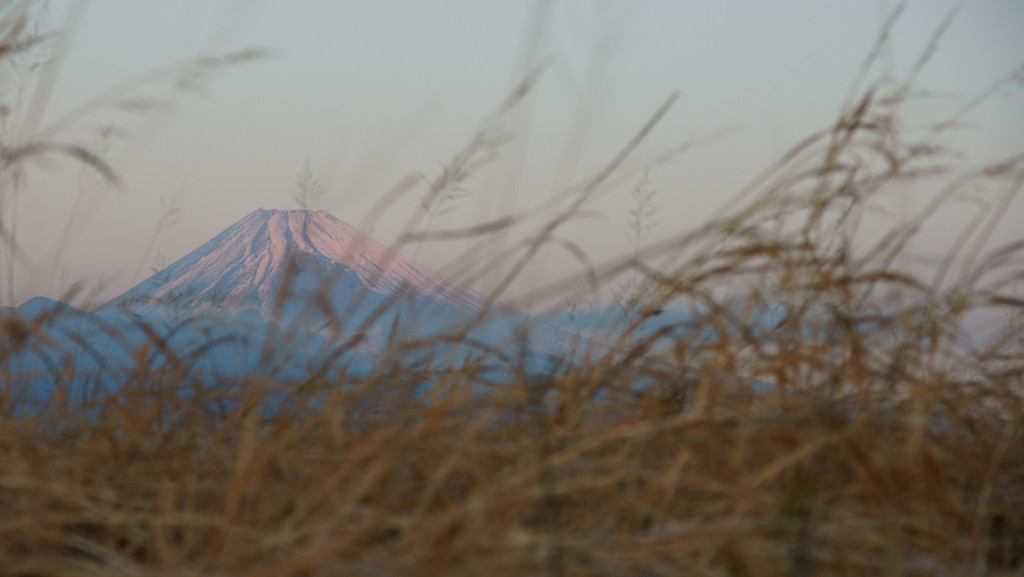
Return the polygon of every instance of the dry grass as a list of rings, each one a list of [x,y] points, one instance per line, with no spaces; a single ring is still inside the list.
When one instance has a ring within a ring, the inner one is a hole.
[[[669,371],[649,392],[630,392],[603,371],[581,369],[543,383],[507,382],[487,397],[452,395],[429,404],[411,402],[396,379],[311,383],[298,390],[297,398],[323,393],[326,402],[264,415],[261,383],[247,383],[236,393],[207,391],[188,402],[161,393],[160,383],[142,382],[103,402],[95,418],[55,408],[32,417],[4,418],[0,430],[0,557],[5,575],[159,574],[358,575],[393,574],[466,575],[832,575],[1019,574],[1024,550],[1024,470],[1020,398],[1004,394],[1006,382],[917,384],[905,403],[845,403],[825,396],[793,394],[754,399],[697,381],[685,384]],[[606,394],[602,402],[586,401],[599,388]]]
[[[17,414],[10,386],[0,389],[0,575],[561,575],[597,576],[1024,575],[1024,334],[1021,322],[1021,242],[990,249],[987,236],[1024,183],[1022,157],[972,170],[960,170],[934,140],[951,119],[940,119],[919,138],[901,132],[898,113],[913,93],[909,84],[889,82],[857,88],[835,124],[797,146],[751,186],[729,211],[696,230],[639,250],[630,258],[589,272],[599,283],[642,272],[645,316],[682,299],[707,311],[667,346],[623,333],[611,352],[547,378],[511,378],[480,395],[472,367],[421,376],[397,365],[363,378],[282,383],[253,377],[222,388],[199,388],[186,398],[170,392],[187,379],[187,366],[139,372],[116,395],[79,405],[55,402],[32,415]],[[957,234],[964,249],[923,279],[903,268],[908,244],[934,211],[970,186],[986,191],[989,206]],[[860,232],[882,197],[907,182],[936,189],[936,204],[880,235]],[[617,172],[620,158],[573,193],[524,250],[532,255]],[[964,318],[982,309],[1005,318],[1001,330],[973,346],[963,342]],[[754,311],[760,305],[785,306],[784,321],[766,331]],[[410,391],[427,377],[439,385],[430,402],[416,401]],[[3,341],[8,352],[26,332],[8,318]],[[288,389],[290,404],[266,412],[267,395]],[[754,393],[745,383],[758,377],[776,385],[768,393]]]

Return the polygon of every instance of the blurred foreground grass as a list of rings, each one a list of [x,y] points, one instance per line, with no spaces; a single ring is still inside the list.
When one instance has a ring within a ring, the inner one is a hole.
[[[602,283],[628,272],[643,277],[633,301],[641,321],[682,298],[704,312],[668,341],[628,331],[608,336],[612,351],[545,378],[510,378],[480,395],[472,367],[414,376],[398,363],[366,377],[273,384],[255,376],[181,396],[168,392],[188,379],[188,366],[140,370],[114,395],[79,404],[57,398],[35,414],[19,414],[9,373],[0,392],[0,575],[644,575],[1024,575],[1024,353],[1020,288],[1022,241],[989,248],[988,236],[1024,183],[1022,156],[964,170],[936,142],[949,117],[912,136],[901,129],[898,112],[915,97],[913,86],[888,79],[856,89],[834,124],[790,150],[722,214],[698,229],[641,249],[593,274]],[[963,229],[949,258],[923,279],[903,266],[908,244],[934,212],[966,190],[982,190],[990,202]],[[880,234],[860,230],[887,194],[909,183],[934,191],[934,203]],[[4,207],[18,194],[16,172],[25,157],[54,151],[66,153],[113,177],[104,163],[82,150],[22,141],[3,147]],[[538,248],[616,172],[614,162],[551,217],[535,244]],[[33,345],[33,330],[5,316],[4,352]],[[0,58],[34,44],[15,20],[6,20]],[[999,320],[999,328],[972,340],[965,337],[965,321],[979,312]],[[765,302],[786,310],[778,324],[766,331],[754,309]],[[269,390],[290,387],[291,404],[271,413],[263,411]],[[441,391],[425,403],[411,394],[418,378],[433,380]],[[773,389],[755,394],[746,384],[755,378],[771,382]],[[14,232],[7,228],[4,249],[15,255]],[[667,255],[673,264],[655,267],[643,264]]]

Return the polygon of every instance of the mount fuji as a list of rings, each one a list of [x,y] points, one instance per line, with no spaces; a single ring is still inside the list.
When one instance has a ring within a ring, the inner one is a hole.
[[[365,235],[346,223],[323,211],[296,210],[292,211],[258,209],[189,254],[103,306],[100,311],[122,309],[146,315],[166,308],[205,311],[255,312],[266,318],[279,318],[297,305],[319,299],[319,306],[330,305],[332,312],[340,312],[363,300],[410,298],[451,311],[478,313],[489,309],[508,316],[518,314],[514,309],[489,300],[476,291],[463,287]]]
[[[315,353],[335,349],[344,342],[345,353],[377,357],[398,343],[417,342],[415,349],[403,349],[403,356],[420,360],[446,358],[461,363],[472,357],[503,350],[526,329],[529,316],[455,282],[380,243],[324,211],[257,209],[190,253],[96,310],[109,318],[125,317],[188,326],[193,334],[196,321],[208,321],[208,327],[244,333],[251,358],[253,349],[287,349],[308,365]],[[564,336],[547,327],[530,336],[530,349],[547,357],[559,356],[557,349]]]
[[[7,370],[7,391],[15,387],[36,402],[45,402],[61,389],[63,397],[87,399],[164,371],[179,371],[171,380],[204,387],[243,381],[249,377],[268,377],[281,384],[314,376],[368,375],[380,369],[430,376],[432,371],[470,366],[484,384],[549,375],[586,358],[604,357],[615,348],[554,322],[536,319],[459,284],[376,241],[324,211],[258,209],[180,259],[92,312],[79,311],[55,301],[35,300],[17,309],[0,310],[0,322],[18,324],[24,337],[17,348],[0,347],[0,360]]]
[[[579,352],[579,339],[556,327],[531,322],[530,316],[459,284],[376,241],[324,211],[258,209],[190,253],[92,312],[70,309],[73,315],[37,314],[38,305],[0,312],[27,320],[33,328],[19,350],[4,356],[11,382],[18,381],[36,400],[48,398],[60,386],[70,398],[89,398],[98,392],[114,392],[132,379],[171,367],[186,367],[193,382],[213,385],[253,376],[267,376],[284,382],[312,375],[371,374],[386,358],[391,370],[399,366],[429,370],[472,365],[490,381],[514,374],[549,374]]]
[[[483,319],[525,322],[525,315],[460,285],[376,241],[324,211],[290,211],[257,209],[189,254],[98,309],[99,313],[124,312],[150,318],[172,315],[208,316],[259,319],[314,332],[362,329],[367,335],[364,344],[376,349],[399,336],[406,338],[426,337]]]

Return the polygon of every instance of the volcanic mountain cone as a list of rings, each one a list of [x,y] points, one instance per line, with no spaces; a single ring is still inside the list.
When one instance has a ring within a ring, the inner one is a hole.
[[[256,210],[189,254],[103,306],[99,312],[122,311],[149,318],[198,315],[258,319],[313,332],[333,331],[342,334],[358,330],[367,335],[362,344],[377,350],[396,337],[424,339],[441,333],[452,334],[473,326],[474,336],[490,342],[511,336],[515,324],[525,323],[526,315],[455,282],[376,241],[324,211]]]

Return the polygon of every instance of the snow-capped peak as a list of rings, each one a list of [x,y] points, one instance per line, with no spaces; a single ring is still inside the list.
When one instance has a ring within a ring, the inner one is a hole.
[[[268,210],[258,209],[192,252],[102,307],[105,311],[123,306],[141,312],[154,305],[165,306],[169,303],[194,310],[213,307],[235,311],[255,309],[268,316],[284,287],[306,298],[322,295],[331,300],[347,300],[370,293],[386,297],[397,297],[412,294],[429,299],[449,308],[470,311],[496,308],[508,313],[515,312],[504,305],[489,303],[483,295],[464,287],[378,242],[323,210]]]

